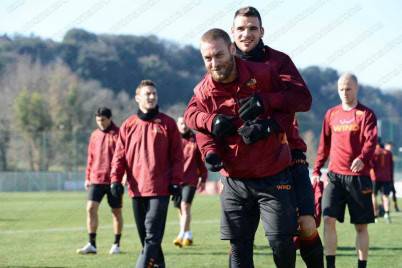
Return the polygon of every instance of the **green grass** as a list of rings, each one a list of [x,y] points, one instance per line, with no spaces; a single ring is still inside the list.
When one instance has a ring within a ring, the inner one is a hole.
[[[74,251],[88,242],[85,228],[86,216],[85,209],[86,193],[78,193],[56,192],[54,193],[0,193],[0,267],[134,267],[137,256],[140,250],[140,244],[134,224],[129,197],[125,196],[124,207],[125,228],[123,232],[122,243],[123,254],[116,256],[108,256],[108,251],[113,241],[111,215],[105,199],[100,208],[100,227],[97,240],[98,248],[98,254],[93,256],[79,256]],[[163,246],[167,265],[172,268],[189,267],[227,267],[228,242],[219,240],[219,196],[197,196],[193,208],[193,221],[192,228],[195,240],[195,246],[188,248],[181,249],[174,247],[171,243],[178,231],[178,225],[177,212],[170,206]],[[369,267],[402,267],[402,213],[392,213],[393,223],[388,225],[382,221],[369,227],[370,237],[370,245]],[[337,261],[337,267],[356,267],[356,259],[354,247],[354,241],[355,233],[352,224],[338,224],[338,235],[339,247]],[[273,267],[272,255],[263,232],[260,227],[256,236],[256,247],[254,257],[256,267]],[[297,260],[297,267],[305,267],[298,255]]]

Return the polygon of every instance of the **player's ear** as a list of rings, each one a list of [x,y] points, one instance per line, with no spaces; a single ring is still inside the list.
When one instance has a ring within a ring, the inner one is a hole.
[[[263,27],[260,28],[261,34],[261,40],[263,38],[265,31]]]
[[[236,53],[236,49],[234,43],[231,43],[229,46],[229,50],[231,55],[235,55]]]

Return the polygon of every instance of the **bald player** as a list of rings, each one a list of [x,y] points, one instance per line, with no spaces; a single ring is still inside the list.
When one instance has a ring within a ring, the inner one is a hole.
[[[373,205],[371,201],[372,185],[370,178],[370,167],[369,163],[372,158],[377,142],[377,134],[376,117],[372,110],[360,103],[357,96],[358,90],[358,82],[356,76],[350,73],[346,73],[341,75],[338,81],[338,93],[342,104],[331,108],[327,111],[324,120],[316,160],[313,171],[313,180],[320,180],[320,171],[328,158],[330,159],[328,169],[328,184],[324,190],[323,203],[325,254],[328,268],[335,267],[335,260],[337,244],[336,221],[343,222],[346,205],[349,211],[351,223],[355,225],[356,235],[356,248],[358,256],[358,268],[366,267],[368,254],[369,243],[368,224],[374,222]]]

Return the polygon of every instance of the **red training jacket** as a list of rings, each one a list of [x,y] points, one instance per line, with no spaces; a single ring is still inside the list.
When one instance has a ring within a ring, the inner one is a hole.
[[[207,170],[201,156],[201,154],[197,146],[195,136],[192,132],[189,137],[182,137],[182,145],[184,160],[184,165],[183,184],[191,185],[196,187],[198,183],[200,177],[202,182],[206,182],[208,174]]]
[[[264,59],[265,63],[269,64],[275,69],[279,76],[282,82],[289,88],[293,88],[301,90],[308,90],[308,89],[302,77],[295,66],[290,57],[286,54],[280,51],[271,48],[265,45],[265,57]],[[307,149],[307,146],[303,139],[300,136],[298,123],[294,113],[292,113],[287,117],[288,121],[289,128],[285,129],[289,145],[291,150],[300,150],[306,153]]]
[[[343,175],[364,175],[369,176],[370,164],[377,142],[377,137],[376,116],[370,109],[359,103],[356,107],[349,111],[344,111],[341,104],[328,110],[324,118],[320,141],[313,171],[313,175],[321,175],[320,169],[321,169],[329,156],[330,159],[328,170]],[[366,164],[361,172],[355,173],[350,170],[350,166],[355,158],[359,158]]]
[[[117,140],[118,138],[119,128],[112,122],[110,126],[107,130],[103,131],[99,129],[94,130],[91,135],[89,140],[87,160],[86,177],[86,181],[90,182],[90,184],[111,184],[110,176],[111,164],[116,145]]]
[[[212,121],[215,115],[222,114],[234,117],[234,123],[239,128],[244,122],[238,117],[239,99],[248,98],[257,92],[263,99],[265,107],[269,107],[260,118],[274,118],[281,126],[281,120],[277,116],[276,109],[291,110],[308,110],[311,105],[311,96],[308,90],[282,89],[284,85],[280,81],[272,68],[268,64],[247,62],[236,58],[236,66],[238,70],[238,78],[233,83],[223,84],[214,81],[208,73],[196,87],[194,91],[195,95],[185,111],[185,119],[187,126],[198,129],[203,127],[212,125]],[[289,149],[285,134],[274,134],[251,145],[246,145],[238,134],[228,137],[223,140],[215,140],[205,129],[203,133],[197,133],[197,143],[204,158],[208,152],[217,152],[222,158],[225,168],[221,171],[221,175],[237,178],[259,178],[276,174],[288,166],[290,161]],[[205,124],[206,120],[210,122]]]
[[[181,145],[181,138],[174,119],[160,112],[152,119],[148,121],[142,120],[136,115],[129,117],[121,126],[115,152],[112,163],[111,178],[112,182],[121,182],[125,172],[127,175],[128,189],[130,197],[161,196],[165,196],[169,195],[168,187],[171,183],[176,184],[180,184],[183,177],[183,155]]]
[[[372,160],[371,159],[371,164],[372,170],[371,168],[370,174],[372,181],[381,182],[391,182],[393,178],[392,177],[392,171],[393,167],[392,166],[393,164],[392,153],[378,145],[377,144]]]

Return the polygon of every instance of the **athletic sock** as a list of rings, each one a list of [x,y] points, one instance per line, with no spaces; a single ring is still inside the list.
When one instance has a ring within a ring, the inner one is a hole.
[[[89,243],[96,248],[96,233],[89,233]]]
[[[327,268],[335,268],[335,257],[337,256],[333,255],[327,255],[326,258]]]
[[[184,239],[188,239],[192,240],[193,239],[192,234],[192,232],[190,231],[186,231],[184,234]]]
[[[307,267],[312,268],[320,268],[324,266],[323,253],[323,246],[319,235],[317,231],[316,230],[313,234],[308,237],[301,237],[300,240],[300,252],[301,256],[305,263]]]
[[[115,237],[114,244],[117,244],[120,248],[120,244],[121,234],[115,234]]]
[[[358,268],[366,268],[367,264],[367,260],[358,260]]]
[[[178,235],[178,238],[183,239],[185,232],[181,230]]]

